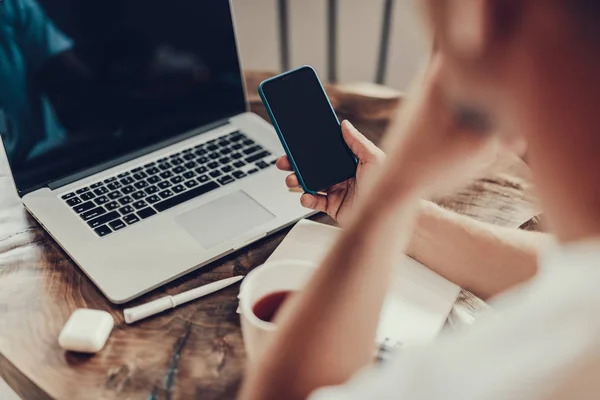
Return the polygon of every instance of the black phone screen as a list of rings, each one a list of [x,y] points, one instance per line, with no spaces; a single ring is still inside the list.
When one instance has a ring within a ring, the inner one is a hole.
[[[326,189],[332,185],[354,177],[357,165],[353,154],[343,139],[340,125],[316,74],[311,67],[303,67],[291,73],[279,77],[265,83],[262,87],[264,96],[271,110],[273,121],[277,126],[287,145],[294,162],[307,188],[314,192]]]

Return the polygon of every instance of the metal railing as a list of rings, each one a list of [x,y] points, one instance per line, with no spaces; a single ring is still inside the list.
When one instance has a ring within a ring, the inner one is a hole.
[[[337,33],[338,27],[338,0],[323,0],[328,2],[327,9],[327,76],[329,81],[333,83],[337,81],[337,73],[338,65],[337,61],[338,37]],[[379,50],[376,73],[374,80],[376,83],[383,84],[386,78],[389,48],[390,38],[393,22],[394,0],[385,0],[383,11],[382,27],[380,37]],[[278,10],[280,42],[280,61],[282,70],[286,71],[290,69],[290,46],[289,23],[289,13],[288,0],[278,0]]]

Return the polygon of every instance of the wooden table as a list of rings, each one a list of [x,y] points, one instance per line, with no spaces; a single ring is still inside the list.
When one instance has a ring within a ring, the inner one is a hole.
[[[110,304],[49,236],[25,211],[14,191],[6,161],[3,157],[0,161],[0,374],[22,398],[77,399],[81,398],[160,399],[180,398],[217,399],[234,398],[242,378],[245,356],[236,307],[238,286],[232,287],[204,299],[131,326],[124,324],[121,307]],[[536,214],[533,199],[527,190],[529,175],[527,168],[518,157],[501,153],[484,178],[457,195],[439,200],[443,205],[482,220],[517,228]],[[348,118],[374,142],[380,138],[401,98],[401,93],[375,85],[359,84],[327,88],[333,103],[341,118]],[[218,279],[245,273],[264,262],[288,231],[283,231],[161,288],[132,303],[137,304],[168,294],[175,294]],[[117,324],[104,350],[95,356],[66,353],[58,347],[57,335],[72,311],[79,307],[108,310]],[[246,73],[252,110],[267,118],[256,93],[257,83],[269,73]],[[481,302],[464,292],[453,312],[455,319],[468,318]],[[315,218],[323,222],[332,222],[322,215]]]

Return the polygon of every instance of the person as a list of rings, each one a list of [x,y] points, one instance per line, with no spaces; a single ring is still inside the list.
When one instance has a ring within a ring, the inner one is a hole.
[[[65,139],[65,133],[46,97],[37,92],[31,78],[41,72],[48,60],[57,55],[72,49],[73,41],[58,29],[35,0],[5,0],[0,3],[0,131],[8,157],[14,162],[20,162],[45,152],[59,144]]]
[[[596,288],[600,278],[600,133],[600,115],[595,109],[600,92],[595,76],[600,69],[600,3],[586,0],[422,0],[429,27],[435,36],[436,50],[426,71],[415,86],[383,144],[386,157],[347,122],[343,123],[343,135],[360,162],[356,179],[333,187],[324,194],[302,196],[303,205],[336,216],[345,229],[305,289],[284,304],[276,319],[278,328],[264,356],[249,370],[239,396],[243,399],[309,399],[313,400],[394,399],[590,399],[600,397],[600,291]],[[405,248],[425,264],[464,287],[490,300],[494,310],[465,330],[445,334],[432,344],[401,349],[394,360],[373,366],[373,345],[380,311],[398,248]],[[521,148],[520,132],[527,143],[527,153],[544,211],[556,237],[495,229],[445,212],[419,199],[456,188],[471,178],[478,164],[501,144]],[[277,162],[280,169],[289,169],[289,162],[284,157]],[[298,184],[294,174],[286,179],[289,187]]]

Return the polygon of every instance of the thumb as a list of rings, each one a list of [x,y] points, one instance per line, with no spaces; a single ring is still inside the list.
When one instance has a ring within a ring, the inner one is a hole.
[[[352,125],[348,120],[344,120],[341,125],[343,138],[350,149],[359,160],[366,161],[371,161],[375,156],[377,154],[378,148]]]

